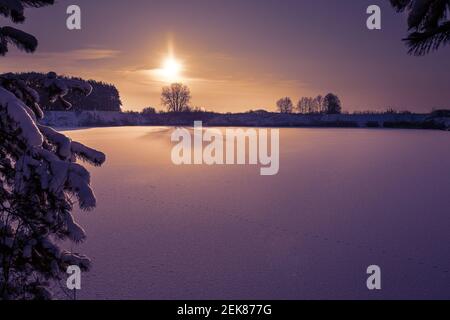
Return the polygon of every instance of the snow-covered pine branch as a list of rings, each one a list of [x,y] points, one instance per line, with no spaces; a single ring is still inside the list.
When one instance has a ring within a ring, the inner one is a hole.
[[[17,73],[0,75],[0,77],[6,78],[11,77],[16,80],[19,79],[27,83],[29,87],[33,88],[37,92],[40,97],[40,104],[46,106],[46,111],[59,111],[68,109],[68,100],[72,105],[71,111],[85,110],[102,111],[121,111],[122,104],[118,90],[114,85],[93,80],[85,80],[80,78],[65,76],[57,78],[54,82],[51,78],[54,73],[46,73],[28,72],[26,73]],[[43,85],[52,86],[61,93],[66,93],[63,101],[49,94],[49,90]],[[62,81],[66,83],[70,81],[72,90],[66,90],[63,86],[61,89],[58,83]],[[87,94],[91,87],[93,92],[87,96]]]
[[[39,95],[24,81],[10,74],[0,77],[0,212],[0,299],[22,299],[51,298],[51,293],[48,289],[51,283],[60,279],[65,273],[67,266],[76,264],[83,270],[88,270],[91,262],[85,255],[63,251],[59,248],[58,241],[67,240],[77,243],[85,240],[86,234],[82,227],[76,223],[72,211],[76,199],[81,210],[91,210],[96,206],[96,200],[90,185],[90,173],[80,164],[75,162],[79,159],[97,166],[103,165],[106,158],[104,154],[71,139],[51,128],[39,124],[37,120],[43,116],[42,110],[39,104]],[[69,92],[75,90],[88,95],[92,89],[89,84],[78,81],[61,79],[51,72],[41,85],[56,99],[62,99]]]
[[[4,56],[9,50],[8,46],[11,44],[22,50],[30,53],[35,51],[38,45],[37,39],[33,36],[21,30],[8,26],[0,27],[0,56]],[[0,16],[3,16],[15,23],[23,23],[25,19],[24,11],[26,7],[32,7],[37,8],[55,4],[53,0],[0,0]]]
[[[90,260],[83,255],[62,250],[59,246],[59,241],[82,242],[86,237],[85,231],[75,220],[72,212],[76,201],[82,210],[91,210],[96,206],[96,200],[90,185],[90,173],[80,164],[75,162],[79,159],[100,167],[106,158],[104,154],[83,145],[48,127],[40,125],[37,121],[44,117],[38,92],[30,86],[30,82],[13,74],[0,75],[0,299],[52,299],[52,293],[49,288],[64,276],[69,265],[77,265],[83,270],[89,270]],[[71,92],[78,92],[88,96],[93,89],[90,84],[81,80],[62,78],[51,72],[45,76],[33,79],[33,85],[46,93],[50,102],[61,101],[67,109],[72,105],[64,98]],[[26,52],[34,52],[38,45],[37,39],[30,34],[9,26],[0,26],[0,57],[7,53],[11,44]],[[41,7],[54,4],[54,0],[0,0],[0,14],[15,23],[25,22],[24,11],[26,7]]]

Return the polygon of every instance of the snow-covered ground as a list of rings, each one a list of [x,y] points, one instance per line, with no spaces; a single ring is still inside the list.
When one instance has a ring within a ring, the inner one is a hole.
[[[433,118],[429,115],[423,114],[352,114],[330,115],[310,115],[266,113],[221,114],[205,113],[163,114],[157,114],[144,116],[138,113],[129,113],[97,111],[73,112],[49,111],[42,120],[43,124],[54,127],[63,128],[90,127],[154,125],[180,126],[193,125],[194,121],[203,121],[205,126],[243,126],[266,127],[358,127],[415,128],[450,129],[450,118]]]
[[[88,241],[78,249],[93,258],[93,270],[82,278],[81,297],[91,299],[254,299],[347,298],[369,299],[388,298],[450,298],[450,169],[450,135],[444,131],[340,129],[281,129],[280,174],[270,177],[261,177],[257,166],[173,166],[170,159],[170,128],[125,127],[70,131],[68,135],[106,153],[108,158],[104,167],[91,169],[99,207],[94,212],[77,214],[77,218],[87,231]],[[366,268],[374,263],[382,269],[382,292],[369,292],[366,287]]]
[[[64,128],[90,127],[103,126],[138,125],[143,119],[138,115],[128,114],[112,111],[87,111],[83,112],[61,111],[49,111],[45,113],[45,117],[42,121],[45,125],[49,125],[53,127]]]

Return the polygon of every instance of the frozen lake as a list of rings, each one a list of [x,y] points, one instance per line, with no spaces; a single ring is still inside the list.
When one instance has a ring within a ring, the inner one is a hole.
[[[340,129],[282,129],[280,133],[280,173],[275,176],[260,176],[258,166],[174,166],[171,161],[171,128],[123,127],[80,130],[67,132],[74,139],[105,152],[108,158],[104,168],[90,168],[99,206],[94,212],[77,214],[77,219],[87,231],[88,242],[75,249],[87,254],[93,259],[93,270],[83,276],[80,297],[90,299],[307,299],[450,298],[450,133],[437,131]],[[374,264],[382,268],[382,290],[374,293],[366,288],[366,268]]]

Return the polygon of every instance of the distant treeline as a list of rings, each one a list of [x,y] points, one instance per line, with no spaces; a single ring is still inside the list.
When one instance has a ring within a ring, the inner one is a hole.
[[[42,124],[61,128],[68,127],[89,127],[124,126],[192,126],[195,121],[202,121],[204,126],[219,127],[302,127],[321,128],[325,127],[342,128],[391,128],[414,129],[431,129],[450,130],[450,110],[438,110],[430,114],[397,113],[369,114],[323,114],[275,113],[259,111],[235,114],[228,113],[224,114],[202,111],[186,112],[161,112],[157,113],[143,112],[97,112],[93,111],[83,112],[47,112]]]
[[[93,87],[92,93],[87,97],[83,95],[75,93],[70,93],[64,98],[72,104],[72,111],[121,111],[122,104],[119,92],[114,85],[93,80],[88,80],[89,84]],[[29,73],[18,73],[17,76],[22,79],[30,83],[30,86],[40,94],[41,100],[41,106],[44,110],[55,111],[62,111],[67,109],[61,102],[50,103],[47,94],[40,88],[33,85],[33,80],[46,77],[46,74],[42,73],[31,72]],[[82,80],[84,79],[73,77],[64,77],[70,79]]]

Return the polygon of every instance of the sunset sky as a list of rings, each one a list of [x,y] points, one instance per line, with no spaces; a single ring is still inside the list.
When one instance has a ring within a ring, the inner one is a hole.
[[[28,21],[21,28],[34,34],[41,41],[38,50],[33,56],[13,49],[6,58],[0,58],[0,72],[19,71],[54,71],[58,73],[105,81],[116,85],[121,94],[125,110],[139,110],[149,105],[161,109],[160,98],[161,87],[169,82],[158,72],[171,51],[182,67],[181,74],[183,82],[190,86],[193,97],[193,105],[216,111],[243,111],[259,108],[274,110],[276,101],[282,96],[290,96],[295,100],[302,96],[312,96],[334,92],[341,97],[346,111],[391,108],[425,112],[438,107],[450,107],[450,46],[425,57],[407,56],[407,48],[400,40],[407,35],[406,17],[395,12],[386,0],[151,0],[79,0],[71,1],[61,0],[53,7],[27,10]],[[382,31],[369,31],[366,27],[366,7],[375,3],[382,7]],[[66,7],[71,4],[78,4],[82,10],[82,31],[70,31],[66,29]]]

